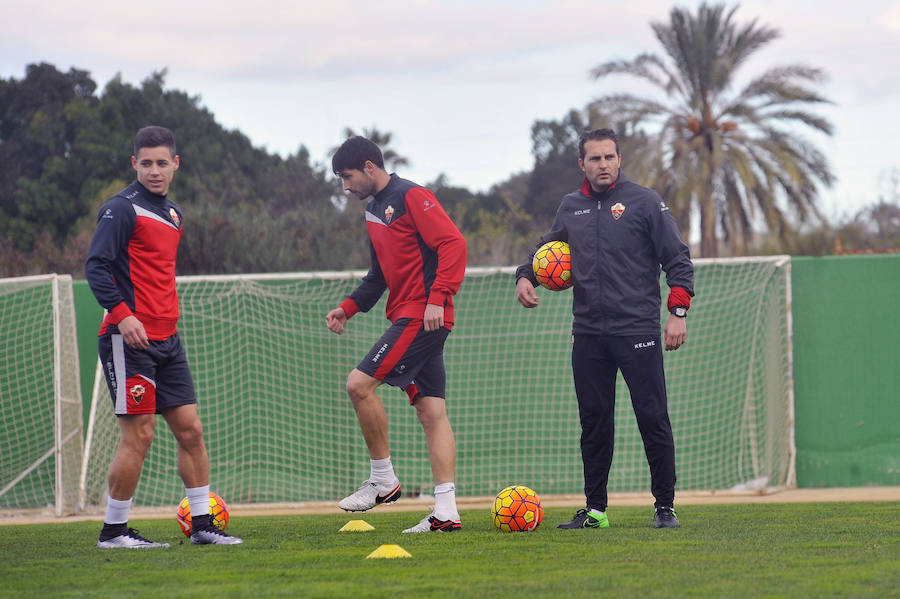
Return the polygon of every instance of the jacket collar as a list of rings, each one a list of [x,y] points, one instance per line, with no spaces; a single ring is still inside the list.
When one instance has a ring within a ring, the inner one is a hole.
[[[378,200],[387,196],[391,193],[391,189],[396,185],[399,178],[396,173],[390,173],[390,177],[388,183],[381,190],[374,194],[373,199]]]
[[[599,197],[612,191],[621,182],[623,183],[629,181],[621,170],[620,170],[616,180],[603,192],[594,192],[587,177],[584,178],[579,191],[586,197]]]

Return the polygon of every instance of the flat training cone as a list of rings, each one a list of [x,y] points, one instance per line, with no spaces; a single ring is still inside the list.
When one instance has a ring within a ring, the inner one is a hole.
[[[344,526],[339,529],[340,532],[364,532],[374,530],[374,527],[363,520],[352,520],[347,522]]]
[[[413,556],[404,549],[398,545],[389,544],[380,546],[366,557],[366,559],[377,558],[391,559],[398,558],[410,558]]]

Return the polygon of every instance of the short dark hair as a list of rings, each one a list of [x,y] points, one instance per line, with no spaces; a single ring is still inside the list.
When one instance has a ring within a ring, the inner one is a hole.
[[[173,132],[165,127],[157,126],[148,126],[141,129],[136,133],[134,143],[134,156],[137,156],[141,148],[151,148],[163,146],[167,147],[173,156],[177,154],[175,139]]]
[[[579,141],[579,157],[583,160],[586,154],[585,147],[585,143],[588,141],[599,141],[607,139],[612,140],[615,144],[616,154],[620,155],[618,139],[614,130],[607,128],[599,128],[597,129],[584,131],[581,135]]]
[[[358,135],[349,138],[344,141],[332,157],[332,171],[338,175],[345,169],[363,170],[366,161],[370,161],[380,168],[384,170],[384,161],[382,153],[378,145],[366,138]]]

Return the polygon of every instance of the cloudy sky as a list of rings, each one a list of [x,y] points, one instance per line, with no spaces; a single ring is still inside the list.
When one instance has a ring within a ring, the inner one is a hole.
[[[116,74],[135,86],[155,71],[167,69],[166,86],[198,97],[224,127],[243,131],[255,145],[287,156],[304,144],[316,162],[327,163],[328,150],[339,143],[345,126],[359,130],[373,126],[394,135],[394,149],[412,161],[400,174],[424,184],[444,172],[451,182],[478,191],[532,166],[529,128],[536,119],[556,119],[609,91],[638,90],[635,80],[611,77],[600,83],[588,79],[589,68],[612,59],[629,59],[644,51],[661,52],[648,23],[666,20],[674,3],[666,0],[595,1],[591,0],[384,0],[380,2],[275,0],[261,2],[162,0],[147,4],[103,1],[3,0],[0,6],[0,77],[24,78],[26,64],[47,61],[63,71],[73,67],[89,71],[101,89]],[[818,109],[837,128],[833,138],[811,136],[828,157],[839,182],[823,192],[822,207],[827,216],[841,216],[878,200],[888,173],[900,166],[900,0],[777,0],[744,0],[737,13],[739,23],[756,18],[783,34],[743,68],[744,81],[772,66],[799,63],[823,68],[830,77],[821,90],[835,104]],[[699,2],[684,0],[677,5],[694,8]]]

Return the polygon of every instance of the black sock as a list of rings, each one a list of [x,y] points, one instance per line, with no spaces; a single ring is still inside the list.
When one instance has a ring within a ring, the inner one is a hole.
[[[199,515],[195,517],[192,517],[192,530],[201,530],[208,527],[212,524],[212,517],[209,513],[204,515]]]
[[[111,539],[126,533],[128,528],[127,523],[110,524],[105,521],[98,540],[103,541]]]

